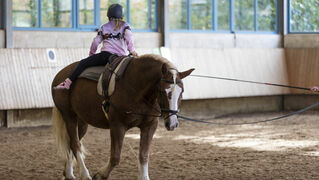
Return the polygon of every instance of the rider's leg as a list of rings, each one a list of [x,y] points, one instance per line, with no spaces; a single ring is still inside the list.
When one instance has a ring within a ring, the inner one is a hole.
[[[87,68],[93,66],[99,66],[106,65],[106,64],[108,61],[108,59],[112,54],[108,52],[104,51],[100,52],[102,53],[95,54],[84,59],[80,61],[78,65],[72,73],[66,80],[55,87],[55,89],[69,89],[71,84],[75,81],[78,76]]]

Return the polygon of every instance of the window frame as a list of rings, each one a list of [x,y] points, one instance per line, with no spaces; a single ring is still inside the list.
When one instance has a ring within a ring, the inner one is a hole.
[[[98,28],[98,24],[100,24],[100,8],[99,3],[100,5],[100,0],[94,0],[94,25],[81,25],[80,22],[80,2],[77,0],[76,3],[76,25],[77,29],[94,29]]]
[[[197,30],[191,29],[191,1],[193,0],[187,0],[187,26],[186,24],[187,29],[170,29],[170,32],[180,32],[201,33],[229,33],[256,34],[278,34],[279,32],[279,15],[278,0],[274,1],[276,2],[276,18],[275,16],[276,21],[275,30],[273,31],[259,31],[258,28],[258,1],[260,0],[254,0],[254,31],[235,30],[235,0],[228,0],[229,2],[229,30],[218,30],[218,0],[211,0],[212,2],[212,20],[211,18],[212,24],[212,28],[208,30]]]
[[[42,27],[42,17],[41,0],[37,0],[37,13],[38,17],[37,19],[38,27],[12,27],[14,31],[15,30],[42,31],[91,31],[95,31],[102,25],[100,21],[100,0],[94,0],[94,25],[80,25],[80,19],[79,4],[78,0],[70,0],[71,2],[70,18],[71,26],[66,28],[67,27]],[[154,15],[155,17],[155,27],[154,29],[150,28],[152,23],[148,23],[149,28],[147,29],[132,29],[133,32],[156,32],[158,28],[158,0],[155,0],[155,5],[156,3]],[[127,7],[126,10],[126,22],[130,23],[130,0],[126,0]],[[148,4],[152,2],[152,0],[148,0]],[[151,12],[147,14],[151,15],[153,13]],[[148,5],[149,9],[150,5]]]
[[[288,34],[319,34],[319,30],[318,32],[313,31],[301,32],[295,32],[291,30],[291,16],[292,18],[291,13],[292,13],[291,0],[288,0]]]

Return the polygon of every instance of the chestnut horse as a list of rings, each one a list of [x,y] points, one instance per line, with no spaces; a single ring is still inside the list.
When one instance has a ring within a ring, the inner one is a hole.
[[[77,66],[78,62],[71,64],[60,71],[56,76],[52,82],[52,94],[55,106],[53,109],[53,128],[58,144],[59,153],[63,158],[65,163],[64,174],[64,179],[75,179],[72,161],[74,158],[78,162],[81,179],[91,179],[89,172],[84,163],[84,150],[80,140],[85,134],[89,124],[95,127],[106,129],[110,129],[111,145],[111,151],[109,161],[94,175],[93,179],[108,179],[111,172],[114,167],[119,164],[122,145],[126,131],[133,127],[138,127],[140,131],[139,170],[139,178],[144,180],[149,179],[148,170],[148,160],[150,144],[158,124],[158,117],[163,116],[166,130],[174,130],[179,124],[176,113],[178,112],[183,90],[183,84],[181,80],[190,74],[194,69],[183,72],[178,72],[175,66],[161,56],[153,55],[143,55],[132,60],[128,66],[124,75],[117,83],[113,94],[110,99],[110,105],[107,119],[104,114],[101,107],[104,98],[97,93],[97,82],[82,78],[77,79],[72,85],[69,90],[57,90],[53,89],[56,85],[65,79],[73,70]]]

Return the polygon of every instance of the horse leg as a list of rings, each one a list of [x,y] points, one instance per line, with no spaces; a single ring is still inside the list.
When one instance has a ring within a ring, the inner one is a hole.
[[[126,131],[124,127],[120,126],[116,127],[112,127],[110,128],[111,142],[111,155],[109,159],[109,161],[107,165],[103,167],[94,175],[93,180],[105,180],[109,177],[111,172],[114,168],[114,167],[118,165],[120,161],[121,149],[122,149],[123,141],[125,134]]]
[[[80,141],[79,134],[84,134],[82,136],[82,138],[85,133],[81,132],[82,133],[79,133],[78,127],[78,123],[79,121],[74,117],[72,118],[67,118],[66,121],[66,127],[68,134],[70,138],[70,147],[72,151],[74,156],[75,156],[78,163],[81,177],[81,179],[90,180],[91,178],[88,170],[85,165],[84,161],[84,157],[83,152],[81,148],[82,146]]]
[[[63,175],[66,180],[74,180],[75,178],[73,171],[73,159],[74,157],[72,152],[70,148],[70,144],[68,132],[66,128],[66,119],[68,119],[64,112],[64,115],[58,110],[56,106],[53,107],[52,116],[52,122],[53,130],[56,140],[59,154],[64,161],[65,162],[64,167]]]
[[[65,164],[65,168],[64,173],[65,180],[71,180],[75,179],[75,177],[73,171],[73,158],[74,158],[72,150],[70,148],[70,152],[69,155]],[[79,140],[83,139],[82,138],[85,134],[87,130],[88,126],[88,124],[80,120],[78,122],[78,132]],[[83,146],[81,143],[81,151],[83,151]]]
[[[150,147],[153,136],[156,130],[158,121],[153,121],[155,122],[150,125],[145,127],[140,128],[141,130],[140,146],[139,155],[139,179],[142,180],[149,180],[148,167],[148,160]]]
[[[66,160],[63,174],[65,178],[65,180],[75,180],[75,177],[73,171],[73,156],[74,158],[72,151],[70,150],[67,160]]]
[[[86,133],[88,128],[88,124],[85,122],[79,119],[78,120],[78,134],[80,142],[81,140],[84,136]]]

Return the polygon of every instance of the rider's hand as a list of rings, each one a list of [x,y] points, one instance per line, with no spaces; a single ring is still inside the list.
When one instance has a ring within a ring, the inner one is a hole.
[[[313,92],[318,92],[319,91],[319,87],[315,86],[314,86],[309,89]]]
[[[135,52],[137,51],[133,51],[129,53],[133,54],[131,55],[137,57],[139,55]]]

